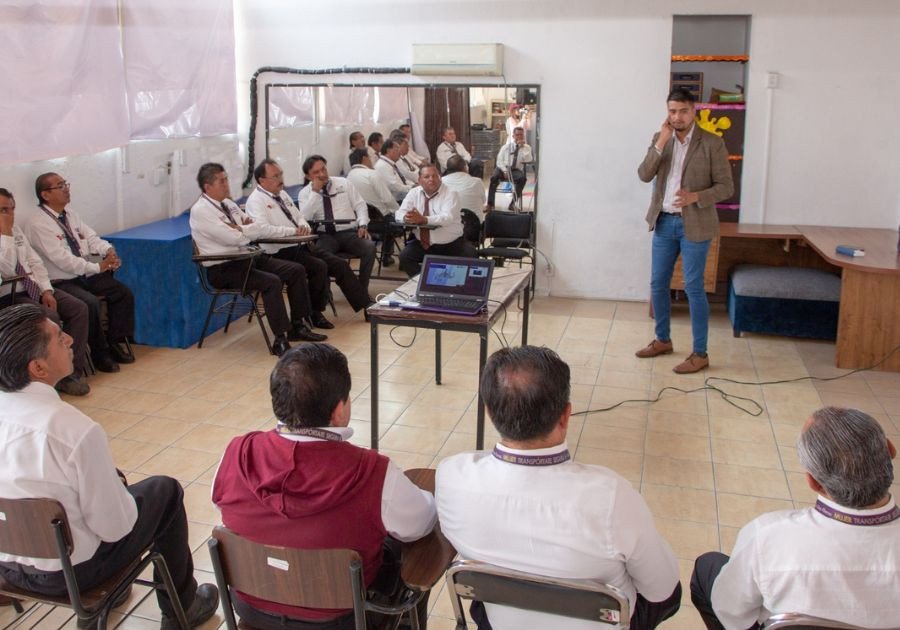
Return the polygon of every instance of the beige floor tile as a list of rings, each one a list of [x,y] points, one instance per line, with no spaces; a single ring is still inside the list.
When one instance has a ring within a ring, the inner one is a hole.
[[[666,518],[678,520],[686,520],[712,524],[716,524],[716,499],[712,491],[644,483],[642,489],[642,494],[650,508],[656,518]]]
[[[109,443],[114,462],[117,467],[125,471],[137,470],[140,466],[159,453],[165,448],[161,445],[118,438],[111,438]]]
[[[692,561],[705,552],[719,549],[719,533],[715,524],[662,518],[656,518],[655,523],[657,529],[670,545],[678,558]]]
[[[645,432],[643,428],[632,429],[599,425],[590,423],[586,423],[581,434],[580,445],[596,448],[642,453],[644,449]]]
[[[205,424],[219,425],[249,431],[257,428],[269,420],[273,427],[275,422],[271,404],[259,405],[247,405],[231,403],[219,409],[204,419]]]
[[[711,415],[710,420],[711,437],[737,441],[753,442],[763,444],[774,444],[774,437],[770,422],[767,418],[754,418],[747,416],[743,418],[724,418]]]
[[[148,416],[120,434],[120,437],[127,439],[163,445],[170,445],[190,431],[195,427],[195,423],[191,423]]]
[[[423,388],[422,384],[414,384],[390,382],[379,382],[378,392],[379,400],[404,403],[410,403],[416,398]],[[370,399],[371,395],[371,384],[369,384],[361,394],[359,400]]]
[[[685,460],[693,460],[706,462],[710,461],[710,442],[709,438],[691,435],[651,431],[647,433],[646,452],[650,455]]]
[[[195,426],[181,438],[174,443],[175,447],[181,449],[201,451],[215,455],[221,455],[233,438],[244,433],[239,429],[206,424],[201,424]]]
[[[714,490],[714,482],[712,464],[707,460],[675,459],[650,455],[648,449],[648,453],[644,458],[643,482],[647,483],[708,490]]]
[[[211,530],[213,526],[221,524],[221,517],[220,513],[211,500],[211,489],[209,485],[193,483],[184,488],[184,503],[188,519],[191,522],[208,526]]]
[[[773,511],[793,508],[793,501],[758,497],[717,492],[719,525],[741,528],[760,514]]]
[[[632,482],[641,482],[643,459],[642,454],[622,451],[593,448],[582,445],[577,448],[574,457],[575,461],[580,463],[598,465],[609,468]]]
[[[816,502],[817,493],[810,488],[808,484],[807,477],[805,472],[793,472],[789,471],[785,472],[791,496],[795,503],[801,502],[806,503]]]
[[[174,400],[167,405],[150,414],[154,416],[190,422],[200,422],[214,414],[226,404],[224,401],[211,401],[187,396],[183,396]]]
[[[439,385],[431,384],[433,385],[426,385],[415,399],[414,403],[436,407],[465,410],[478,394],[474,389],[464,389],[448,386],[447,384]]]
[[[427,454],[437,454],[446,441],[451,432],[447,431],[397,425],[393,425],[379,442],[381,447],[389,450]]]
[[[407,408],[409,404],[379,400],[378,409],[380,423],[393,423]],[[371,399],[362,399],[357,403],[351,405],[351,418],[355,420],[360,420],[368,422],[371,420]]]
[[[788,500],[792,499],[784,471],[779,469],[757,468],[718,463],[714,466],[715,484],[717,492],[747,495]]]
[[[740,527],[733,527],[720,525],[719,529],[720,541],[720,551],[727,555],[731,555],[738,535],[740,531]]]
[[[740,465],[764,468],[780,468],[781,464],[778,453],[778,448],[774,445],[774,438],[768,443],[758,443],[715,438],[711,439],[712,447],[712,460],[717,463]]]
[[[709,417],[705,415],[696,415],[651,409],[648,416],[648,430],[652,432],[682,434],[704,437],[708,437],[710,433],[709,428]]]
[[[221,451],[217,454],[210,453],[194,450],[189,450],[173,447],[169,447],[136,468],[137,471],[148,475],[166,474],[173,477],[184,483],[192,482],[220,459]]]
[[[463,414],[459,409],[440,408],[425,404],[415,403],[406,408],[396,421],[396,425],[401,425],[452,431],[458,425]]]
[[[144,415],[98,408],[81,408],[82,412],[103,427],[108,437],[116,436],[137,424],[145,417]]]

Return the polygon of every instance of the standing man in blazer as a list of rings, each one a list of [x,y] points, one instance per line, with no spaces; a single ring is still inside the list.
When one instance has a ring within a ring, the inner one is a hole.
[[[711,240],[718,235],[718,218],[715,204],[731,196],[734,189],[727,151],[721,138],[698,127],[695,122],[695,100],[692,94],[683,88],[676,88],[667,96],[667,117],[655,135],[644,159],[638,168],[640,180],[648,183],[654,180],[654,188],[646,218],[649,228],[653,232],[651,272],[651,300],[655,321],[655,339],[635,354],[641,359],[674,352],[670,334],[670,284],[678,254],[682,257],[686,293],[689,301],[693,340],[692,353],[672,370],[679,374],[695,373],[710,366],[707,351],[709,308],[704,286],[705,263]]]

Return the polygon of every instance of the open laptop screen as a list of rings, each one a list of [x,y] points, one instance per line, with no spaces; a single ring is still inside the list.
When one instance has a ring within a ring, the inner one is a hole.
[[[493,260],[454,257],[434,256],[428,255],[424,260],[417,292],[417,296],[450,296],[486,299],[489,293],[493,264]]]

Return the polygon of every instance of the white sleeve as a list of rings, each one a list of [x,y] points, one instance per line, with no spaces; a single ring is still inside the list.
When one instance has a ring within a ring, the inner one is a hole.
[[[442,194],[447,195],[436,208],[430,211],[427,220],[427,225],[438,226],[443,226],[454,223],[460,222],[460,212],[461,206],[458,195],[453,191],[448,189]]]
[[[396,200],[387,187],[380,175],[372,178],[372,184],[375,191],[379,198],[386,208],[396,208],[398,205]]]
[[[389,462],[385,477],[382,495],[382,521],[389,534],[400,541],[407,542],[419,539],[429,533],[437,522],[437,515],[434,497],[430,492],[421,489],[411,482],[395,464]]]
[[[98,236],[96,232],[88,225],[81,221],[79,216],[78,221],[78,227],[84,239],[88,244],[88,251],[91,253],[98,253],[101,255],[105,255],[108,250],[112,249],[112,245]]]
[[[457,142],[457,150],[459,154],[467,163],[471,161],[471,155],[462,144],[461,142]]]
[[[16,265],[18,260],[14,236],[0,235],[0,276],[6,278],[15,275]]]
[[[41,258],[31,246],[26,237],[20,231],[19,235],[24,241],[25,256],[27,261],[28,267],[32,275],[32,279],[38,284],[42,292],[49,290],[54,291],[49,276]]]
[[[347,179],[345,183],[350,204],[356,214],[359,227],[366,228],[370,220],[367,203],[353,184]]]
[[[438,162],[439,167],[441,174],[446,168],[446,163],[450,156],[452,152],[447,147],[445,142],[441,142],[436,151],[436,155]]]
[[[41,256],[63,272],[76,276],[100,274],[100,265],[77,256],[72,253],[65,238],[60,238],[63,229],[54,221],[39,211],[26,226],[26,235],[31,245]]]
[[[757,547],[758,533],[755,522],[751,522],[740,530],[731,556],[714,581],[711,596],[712,606],[721,623],[726,627],[747,628],[757,622],[764,603],[759,587],[756,569],[756,561],[759,551]]]
[[[311,183],[300,190],[298,197],[298,203],[301,214],[306,221],[314,221],[324,219],[324,208],[321,199],[321,195],[312,193]]]
[[[201,254],[211,253],[203,249],[206,240],[221,246],[239,247],[248,244],[249,240],[244,233],[229,226],[220,213],[208,204],[201,203],[196,205],[192,208],[189,221],[193,237]]]
[[[522,150],[520,151],[519,158],[522,163],[531,163],[534,161],[532,149],[529,145],[526,144],[522,146]]]
[[[496,161],[496,168],[502,171],[504,171],[509,168],[509,144],[504,144],[498,153]]]
[[[399,208],[395,213],[395,218],[397,221],[402,223],[407,212],[416,208],[416,201],[419,195],[410,193],[411,194],[407,194]]]
[[[269,223],[253,221],[251,217],[235,205],[231,208],[232,215],[238,217],[244,234],[251,241],[263,238],[278,238],[292,236],[296,234],[296,228],[283,226],[273,225]],[[244,224],[244,219],[249,219],[254,222],[248,224]]]

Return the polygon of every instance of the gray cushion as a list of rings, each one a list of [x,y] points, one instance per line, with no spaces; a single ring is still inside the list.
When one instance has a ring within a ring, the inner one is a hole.
[[[775,267],[759,265],[743,264],[734,268],[731,281],[736,295],[741,296],[825,301],[838,302],[840,298],[841,282],[840,276],[818,269],[791,267]]]

